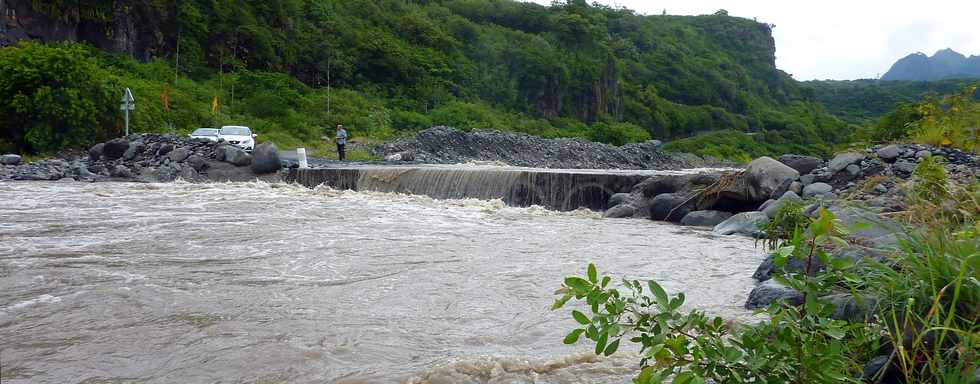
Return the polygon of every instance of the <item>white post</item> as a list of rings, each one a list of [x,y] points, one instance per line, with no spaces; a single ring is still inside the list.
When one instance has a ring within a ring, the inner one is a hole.
[[[125,108],[124,110],[125,122],[125,136],[129,136],[129,108]]]
[[[308,168],[308,164],[307,159],[305,148],[297,148],[296,150],[298,162],[299,162],[299,167],[302,168]]]

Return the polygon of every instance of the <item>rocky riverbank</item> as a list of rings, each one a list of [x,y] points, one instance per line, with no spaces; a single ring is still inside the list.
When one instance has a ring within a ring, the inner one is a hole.
[[[452,128],[442,126],[425,129],[410,138],[393,141],[374,148],[373,153],[390,161],[401,161],[421,163],[444,164],[464,163],[474,161],[498,162],[513,166],[571,169],[659,169],[663,170],[699,167],[712,163],[723,163],[719,161],[710,162],[693,155],[665,153],[660,149],[661,141],[653,140],[618,147],[611,145],[574,138],[547,139],[520,133],[503,132],[490,130],[477,130],[466,132]]]
[[[828,161],[813,157],[786,154],[776,159],[764,157],[753,160],[743,171],[715,174],[653,177],[636,185],[631,192],[612,195],[604,217],[633,217],[669,221],[683,225],[708,227],[717,235],[739,234],[757,237],[763,235],[762,228],[772,220],[783,205],[792,200],[803,205],[805,214],[815,218],[820,207],[828,208],[845,228],[860,223],[866,224],[863,228],[851,231],[847,237],[850,246],[832,250],[834,256],[858,261],[864,258],[882,259],[884,254],[898,249],[902,225],[893,220],[889,214],[908,210],[904,203],[915,182],[913,174],[917,165],[929,157],[939,156],[950,182],[965,186],[980,181],[980,156],[959,150],[914,144],[878,146],[840,153]],[[754,276],[760,283],[751,293],[744,307],[750,309],[762,308],[775,300],[800,301],[802,295],[769,279],[775,268],[771,255],[758,268]],[[837,307],[836,318],[853,318],[862,316],[862,310],[848,294],[832,299]],[[782,267],[801,270],[803,266],[791,264]]]
[[[188,181],[227,181],[278,180],[277,171],[282,167],[276,146],[270,142],[259,144],[251,154],[232,145],[168,134],[136,134],[97,144],[84,153],[66,153],[55,158],[24,164],[18,155],[4,155],[0,160],[0,180],[118,181],[167,182],[182,179]]]

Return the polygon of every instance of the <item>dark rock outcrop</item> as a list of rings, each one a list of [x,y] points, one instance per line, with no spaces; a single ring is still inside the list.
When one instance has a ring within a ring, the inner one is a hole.
[[[815,169],[823,166],[823,161],[816,157],[799,155],[789,154],[779,156],[778,161],[798,171],[800,175],[809,173]]]
[[[698,226],[713,227],[733,216],[731,213],[722,211],[710,210],[702,210],[700,211],[694,211],[689,213],[682,218],[680,222],[682,225],[691,226]]]
[[[255,147],[252,153],[252,160],[251,167],[253,172],[257,174],[264,174],[278,171],[281,167],[281,163],[277,147],[272,142],[263,142]]]
[[[692,211],[694,207],[691,197],[686,193],[665,193],[656,196],[650,203],[650,208],[651,218],[655,220],[660,220],[674,222],[680,222],[682,218]]]
[[[785,301],[791,305],[800,305],[803,301],[803,295],[799,292],[791,288],[778,283],[773,280],[768,280],[759,284],[751,291],[747,300],[744,306],[747,309],[757,309],[766,307],[771,303],[777,301]]]
[[[741,234],[756,237],[762,233],[760,227],[769,221],[769,217],[762,212],[755,211],[751,212],[745,212],[737,214],[718,224],[713,229],[713,233],[723,235]]]

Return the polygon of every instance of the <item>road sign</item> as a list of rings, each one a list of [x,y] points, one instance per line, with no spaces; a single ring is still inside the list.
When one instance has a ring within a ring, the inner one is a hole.
[[[135,110],[135,100],[130,89],[127,87],[122,98],[122,103],[120,107],[121,110],[124,111],[125,121],[125,135],[128,136],[129,134],[129,111]]]

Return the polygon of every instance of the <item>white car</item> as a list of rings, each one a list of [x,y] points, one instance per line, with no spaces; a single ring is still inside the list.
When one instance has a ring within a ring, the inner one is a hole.
[[[245,150],[245,151],[250,152],[254,149],[255,143],[254,139],[257,135],[252,133],[249,127],[241,126],[222,126],[218,133],[218,138]]]
[[[212,141],[217,142],[219,138],[219,129],[213,128],[200,128],[189,134],[189,137],[194,138],[204,139]]]

